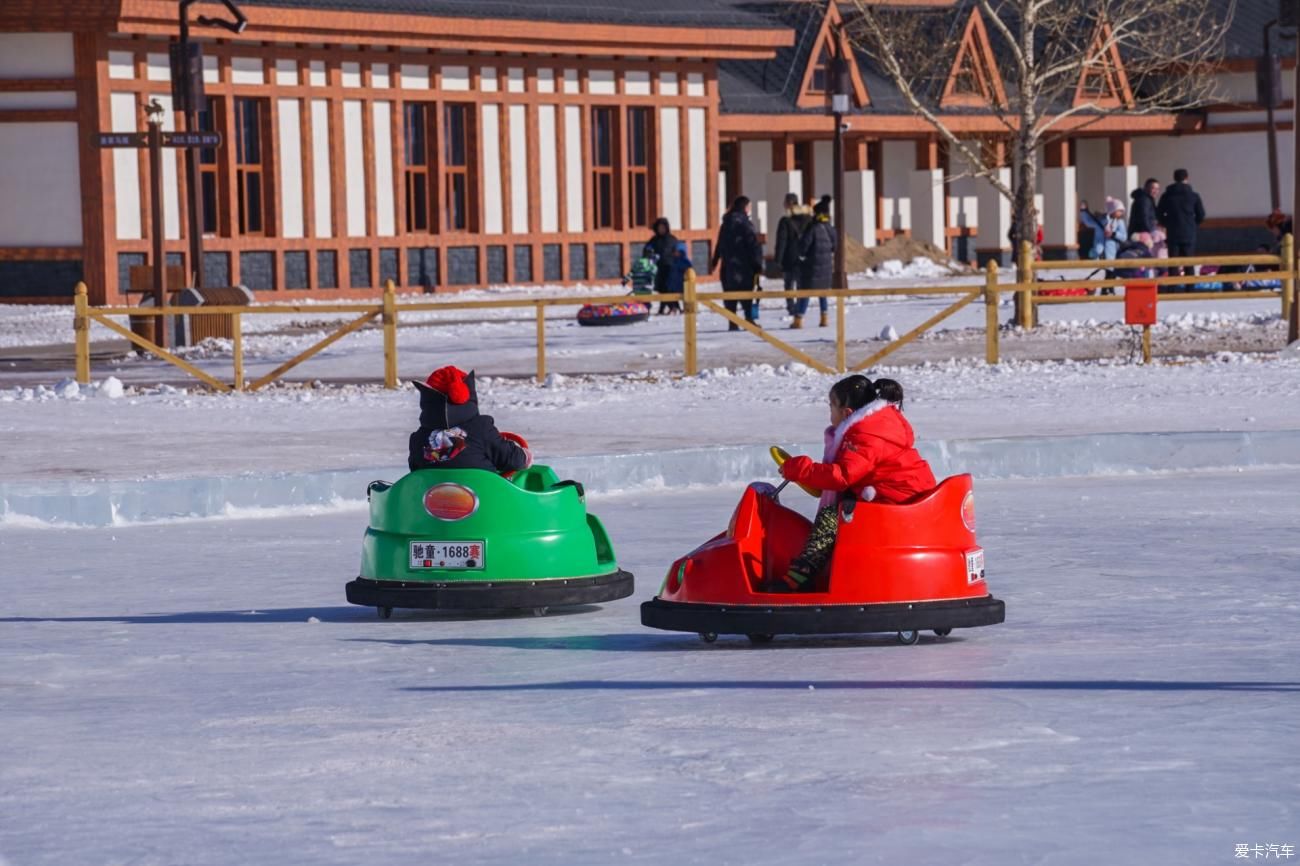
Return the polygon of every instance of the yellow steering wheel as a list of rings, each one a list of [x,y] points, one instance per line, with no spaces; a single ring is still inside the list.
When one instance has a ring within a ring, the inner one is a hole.
[[[770,454],[778,467],[782,466],[791,456],[788,452],[776,445],[770,447]],[[822,490],[800,483],[795,484],[812,497],[821,497]]]

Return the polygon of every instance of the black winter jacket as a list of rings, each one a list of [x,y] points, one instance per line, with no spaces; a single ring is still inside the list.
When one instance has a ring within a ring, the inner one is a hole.
[[[416,382],[421,396],[420,427],[410,435],[408,465],[411,471],[428,468],[445,469],[481,469],[501,473],[521,470],[527,466],[528,455],[519,445],[503,438],[497,430],[492,417],[479,414],[472,372],[467,379],[472,398],[465,404],[451,404],[442,393]],[[445,447],[440,454],[438,444],[431,441],[440,431],[443,435],[439,438]]]
[[[1172,183],[1162,195],[1157,208],[1157,212],[1161,222],[1165,227],[1168,241],[1172,243],[1194,243],[1197,235],[1197,227],[1205,218],[1205,211],[1200,197],[1188,183]]]
[[[666,230],[664,235],[655,234],[645,245],[643,249],[643,254],[655,257],[657,261],[657,267],[654,290],[660,293],[668,291],[667,285],[672,271],[674,256],[678,241],[672,234],[668,220],[661,217],[655,221],[652,228],[656,233],[661,223]]]
[[[782,217],[777,228],[774,258],[785,274],[797,273],[800,266],[800,243],[802,236],[812,220],[811,210],[804,207]]]
[[[828,221],[815,218],[802,235],[800,246],[800,252],[803,259],[798,283],[800,289],[827,289],[832,288],[836,234]]]
[[[1155,230],[1157,226],[1156,202],[1144,188],[1138,188],[1131,192],[1132,206],[1129,213],[1128,230],[1129,237],[1139,232],[1150,232]]]
[[[722,283],[725,291],[749,291],[753,289],[755,276],[761,272],[763,261],[762,247],[758,240],[754,227],[747,214],[742,211],[727,211],[720,228],[710,268],[711,272],[720,262],[722,266]]]

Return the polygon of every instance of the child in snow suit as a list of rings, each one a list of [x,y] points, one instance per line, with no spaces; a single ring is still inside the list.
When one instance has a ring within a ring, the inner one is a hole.
[[[683,293],[687,285],[695,283],[696,275],[688,251],[686,241],[678,241],[675,248],[666,286],[666,292],[676,294]],[[661,302],[659,310],[659,314],[682,312],[681,302]]]
[[[937,486],[929,465],[914,448],[915,434],[900,410],[904,395],[901,386],[893,380],[872,381],[863,375],[853,375],[834,384],[829,395],[831,425],[824,430],[825,448],[823,463],[804,456],[793,457],[780,467],[783,478],[823,490],[813,528],[801,554],[793,560],[788,573],[773,583],[773,591],[783,592],[811,590],[814,579],[831,559],[838,525],[839,502],[844,498],[900,504]]]
[[[631,285],[632,293],[636,295],[653,294],[658,266],[655,258],[644,255],[633,264],[632,269],[624,276],[622,281],[624,285]]]
[[[410,435],[408,464],[411,471],[422,469],[481,469],[501,473],[519,471],[531,465],[531,455],[526,449],[502,436],[495,427],[493,417],[479,414],[473,370],[467,374],[452,365],[433,371],[424,383],[414,382],[420,393],[420,428]]]

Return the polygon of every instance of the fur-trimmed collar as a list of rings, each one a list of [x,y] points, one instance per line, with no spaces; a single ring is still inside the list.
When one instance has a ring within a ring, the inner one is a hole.
[[[847,418],[834,427],[827,427],[824,435],[825,441],[825,447],[823,462],[829,463],[833,461],[837,455],[844,439],[850,429],[865,418],[895,404],[879,398],[857,410]]]

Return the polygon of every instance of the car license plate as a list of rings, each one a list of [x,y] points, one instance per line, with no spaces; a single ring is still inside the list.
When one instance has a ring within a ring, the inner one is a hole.
[[[984,563],[984,553],[982,549],[967,552],[966,557],[968,580],[968,584],[972,584],[984,579],[985,564]]]
[[[410,543],[410,570],[431,569],[483,569],[485,564],[485,546],[483,541],[460,541],[438,542],[415,541]]]

